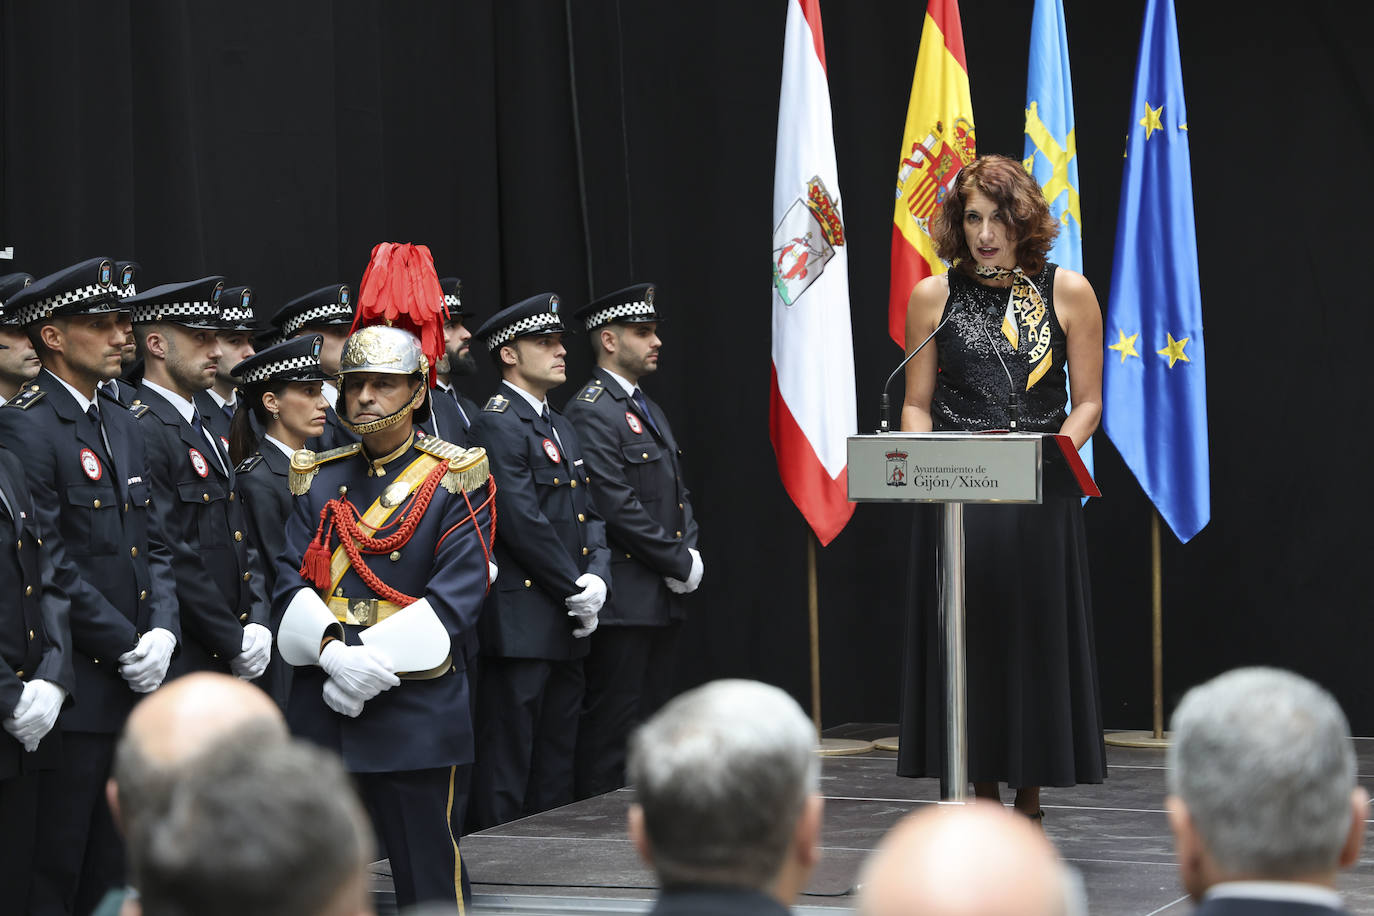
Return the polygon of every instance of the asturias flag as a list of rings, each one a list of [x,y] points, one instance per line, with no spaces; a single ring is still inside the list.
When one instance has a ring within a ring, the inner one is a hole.
[[[783,485],[823,545],[833,540],[852,517],[854,505],[847,500],[846,438],[856,432],[855,385],[845,235],[837,173],[821,21],[818,0],[789,0],[778,123],[773,212],[772,380],[770,410],[771,436]]]
[[[969,85],[957,0],[929,0],[919,47],[899,161],[894,205],[889,321],[890,336],[900,345],[905,345],[905,320],[911,291],[920,280],[944,272],[947,268],[937,255],[929,235],[929,223],[960,169],[976,157],[975,133]]]
[[[1105,329],[1108,345],[1104,367],[1104,428],[1164,519],[1182,542],[1193,538],[1210,520],[1209,456],[1205,388],[1205,357],[1188,144],[1188,128],[1173,0],[1147,0],[1129,127],[1112,281]]]
[[[1025,124],[1024,166],[1041,186],[1052,214],[1060,223],[1060,232],[1049,254],[1049,260],[1080,273],[1083,269],[1081,216],[1071,73],[1062,0],[1035,0],[1030,43]],[[1092,442],[1090,438],[1079,452],[1090,474],[1093,470]]]

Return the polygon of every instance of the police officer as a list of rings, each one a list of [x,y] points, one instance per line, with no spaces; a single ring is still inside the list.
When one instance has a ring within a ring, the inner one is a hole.
[[[587,683],[577,747],[577,794],[581,799],[623,786],[627,739],[635,724],[651,715],[670,696],[674,649],[685,611],[681,596],[696,589],[704,568],[697,546],[698,531],[681,468],[681,451],[663,412],[639,387],[639,380],[657,370],[661,343],[657,330],[663,318],[651,284],[639,284],[584,305],[574,316],[586,326],[597,364],[591,380],[566,404],[565,413],[579,433],[592,486],[593,504],[606,522],[614,590],[600,614],[600,627],[584,665]]]
[[[547,393],[566,379],[558,296],[546,292],[501,311],[481,326],[476,335],[494,360],[504,380],[474,421],[471,436],[487,450],[497,484],[498,533],[495,554],[501,572],[478,625],[483,669],[477,698],[478,760],[474,772],[472,825],[485,827],[573,801],[573,757],[583,690],[582,662],[609,584],[609,559],[602,522],[593,509],[577,430],[548,405]]]
[[[488,463],[481,450],[467,450],[433,437],[416,436],[414,415],[426,413],[430,361],[415,335],[398,327],[363,327],[349,338],[341,357],[342,420],[362,441],[322,453],[301,450],[292,457],[290,485],[297,497],[288,523],[274,593],[281,656],[295,666],[287,713],[293,731],[341,754],[360,790],[389,855],[398,905],[403,908],[418,901],[443,901],[457,907],[465,893],[457,840],[464,806],[462,770],[472,765],[474,747],[462,654],[455,650],[475,625],[489,581],[488,565],[493,519]],[[370,303],[365,286],[361,305]]]
[[[458,377],[475,375],[477,369],[476,362],[470,351],[471,332],[465,325],[475,317],[474,313],[465,310],[461,299],[461,281],[453,276],[439,280],[448,312],[443,328],[445,352],[437,367],[436,383],[432,391],[432,416],[422,427],[428,434],[437,435],[464,446],[469,444],[468,436],[472,420],[477,414],[477,405],[461,394],[453,384]]]
[[[33,282],[33,276],[24,272],[0,276],[0,348],[0,395],[0,406],[20,392],[21,387],[33,379],[41,368],[35,350],[24,329],[11,315],[6,318],[4,302]]]
[[[22,906],[29,893],[38,827],[39,772],[56,768],[60,759],[60,732],[52,732],[62,706],[72,698],[74,684],[68,598],[54,583],[50,552],[37,538],[36,515],[21,462],[0,444],[0,578],[10,591],[0,606],[0,727],[0,835],[7,838],[6,854],[0,857],[0,885],[8,899]]]
[[[271,655],[268,606],[248,563],[246,524],[229,455],[193,403],[194,394],[212,385],[222,353],[218,338],[222,277],[159,286],[123,301],[130,310],[145,374],[136,394],[139,404],[148,408],[139,419],[146,442],[164,538],[174,552],[174,567],[184,640],[176,671],[217,670],[251,680],[261,675]]]
[[[137,356],[137,348],[128,311],[117,314],[125,339],[121,354],[121,368],[119,377],[101,383],[101,390],[113,397],[126,407],[131,406],[136,396],[137,384],[142,375],[142,365]],[[115,290],[120,299],[126,299],[138,294],[137,280],[141,267],[136,261],[117,261],[115,268]]]
[[[319,334],[323,339],[320,361],[329,379],[338,377],[342,348],[354,320],[354,308],[351,288],[347,285],[338,284],[320,288],[288,302],[273,316],[272,323],[278,330],[278,339],[284,341],[298,336]],[[348,431],[345,425],[340,423],[337,413],[338,390],[332,382],[325,382],[324,393],[330,405],[325,431],[314,447],[320,451],[358,441],[358,437]]]
[[[36,281],[6,302],[6,311],[27,328],[45,368],[25,390],[0,410],[0,441],[18,443],[36,517],[33,527],[51,554],[56,584],[70,597],[76,694],[80,699],[59,718],[63,749],[61,767],[39,779],[40,824],[30,913],[88,913],[106,889],[123,883],[123,847],[102,794],[111,768],[115,739],[138,694],[152,691],[163,681],[180,633],[170,554],[160,530],[162,504],[153,505],[150,467],[135,413],[97,389],[118,374],[125,337],[119,315],[127,307],[118,296],[113,261],[97,257]]]
[[[231,370],[255,353],[254,340],[256,321],[253,305],[254,291],[248,286],[226,287],[221,296],[221,329],[218,334],[222,354],[213,385],[204,391],[196,393],[194,401],[212,431],[219,436],[226,451],[229,447],[230,426],[237,406],[235,380]]]

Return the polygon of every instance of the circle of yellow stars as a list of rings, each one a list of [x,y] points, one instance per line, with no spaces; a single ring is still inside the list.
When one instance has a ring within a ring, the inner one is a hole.
[[[1171,370],[1178,361],[1191,362],[1184,349],[1190,340],[1189,336],[1176,340],[1173,335],[1166,332],[1167,343],[1165,347],[1154,352],[1159,355],[1168,359]],[[1136,346],[1137,341],[1140,336],[1139,332],[1127,336],[1124,330],[1119,328],[1118,332],[1119,338],[1117,343],[1109,345],[1108,349],[1116,351],[1120,354],[1120,361],[1123,365],[1128,357],[1140,358],[1141,354],[1137,351]]]

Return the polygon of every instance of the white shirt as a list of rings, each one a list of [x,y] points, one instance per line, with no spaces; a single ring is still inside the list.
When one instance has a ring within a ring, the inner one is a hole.
[[[65,380],[44,368],[44,371],[63,386],[73,397],[77,402],[82,413],[87,413],[94,403],[93,399],[88,398]],[[102,420],[100,426],[102,441],[107,455],[113,456],[107,435],[105,433]]]
[[[547,399],[538,399],[531,393],[515,385],[504,379],[503,384],[517,393],[528,403],[542,416],[548,407]],[[562,445],[561,438],[558,434],[556,427],[554,427],[554,435],[560,446]],[[550,414],[550,424],[552,427],[551,412]]]
[[[236,401],[237,389],[234,393],[234,396],[229,399],[223,399],[212,387],[206,391],[220,408],[228,407],[233,408],[236,406]]]
[[[192,402],[169,390],[152,382],[145,377],[142,383],[165,398],[174,408],[183,419],[194,428],[195,424],[193,418],[195,414],[195,409]],[[202,423],[203,438],[210,444],[212,453],[221,471],[227,473],[224,461],[221,459],[220,444],[213,439],[214,434]]]
[[[1219,898],[1242,898],[1302,903],[1339,910],[1343,909],[1343,903],[1338,893],[1329,887],[1295,881],[1231,881],[1213,885],[1204,895],[1204,900]]]
[[[632,397],[638,389],[636,384],[631,382],[613,371],[602,367],[604,371],[608,374],[625,390],[626,394]]]
[[[289,458],[294,455],[295,450],[281,441],[270,435],[264,435],[264,439],[277,447]]]

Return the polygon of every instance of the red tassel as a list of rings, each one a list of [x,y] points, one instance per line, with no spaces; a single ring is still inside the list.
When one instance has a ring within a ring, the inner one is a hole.
[[[315,539],[306,551],[300,572],[303,577],[318,588],[327,588],[330,584],[330,554],[327,548]]]

